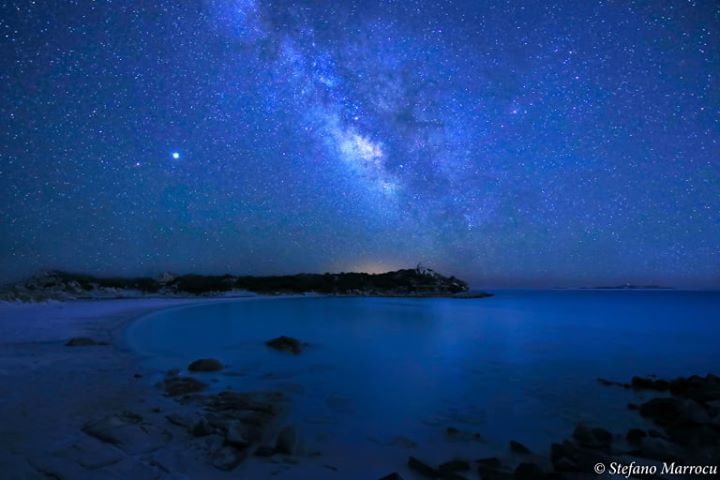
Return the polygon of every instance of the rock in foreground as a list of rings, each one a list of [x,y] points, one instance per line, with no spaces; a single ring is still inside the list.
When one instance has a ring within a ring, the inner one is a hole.
[[[211,358],[203,358],[194,361],[188,365],[188,371],[199,372],[212,372],[221,370],[223,366],[218,360]]]
[[[297,355],[301,353],[303,346],[300,341],[294,338],[286,336],[281,336],[270,340],[266,342],[267,346],[276,350],[290,352]]]

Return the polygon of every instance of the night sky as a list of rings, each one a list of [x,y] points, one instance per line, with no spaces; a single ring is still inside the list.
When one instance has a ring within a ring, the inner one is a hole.
[[[0,14],[0,221],[0,280],[13,280],[44,268],[122,275],[174,272],[263,274],[336,271],[379,271],[422,264],[482,286],[537,286],[648,283],[694,287],[720,286],[720,5],[715,1],[533,1],[499,2],[423,0],[369,1],[79,1],[2,3]]]

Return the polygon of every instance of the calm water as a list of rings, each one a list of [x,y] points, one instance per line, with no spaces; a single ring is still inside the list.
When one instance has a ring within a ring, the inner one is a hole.
[[[255,299],[169,310],[143,317],[127,331],[130,343],[159,374],[168,368],[181,367],[198,357],[216,357],[229,367],[215,376],[214,388],[281,389],[292,395],[294,407],[293,420],[300,427],[308,451],[321,452],[321,461],[339,467],[345,478],[368,478],[367,474],[388,474],[410,454],[441,462],[456,454],[474,457],[506,451],[511,438],[545,453],[550,443],[568,436],[578,421],[601,424],[621,432],[644,422],[625,406],[642,398],[622,389],[599,386],[596,377],[627,381],[634,375],[656,374],[663,377],[720,372],[720,293],[645,291],[499,291],[494,298],[475,300],[374,298],[319,298]],[[278,335],[289,335],[311,344],[303,355],[295,356],[269,350],[263,342]],[[449,441],[444,432],[448,426],[480,434],[483,440]]]

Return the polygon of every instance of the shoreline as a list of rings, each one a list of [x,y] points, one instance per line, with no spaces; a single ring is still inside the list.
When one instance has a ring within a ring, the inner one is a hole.
[[[276,440],[289,397],[272,399],[275,392],[249,392],[241,386],[235,391],[218,393],[216,388],[185,389],[212,379],[212,375],[186,371],[187,365],[178,363],[179,371],[166,373],[143,365],[147,357],[130,347],[127,332],[137,321],[169,310],[191,308],[205,304],[297,298],[321,298],[314,296],[258,296],[246,297],[178,298],[54,301],[39,303],[0,303],[0,439],[0,468],[9,478],[66,479],[82,478],[187,479],[270,478],[281,473],[281,478],[342,479],[333,462],[354,454],[353,449],[324,456],[317,452],[298,450],[285,454],[260,439],[239,450],[230,443],[230,425],[238,420],[221,409],[228,401],[241,411],[249,403],[274,412],[263,431]],[[682,397],[677,405],[692,407],[693,420],[701,417],[705,409],[713,418],[712,427],[672,430],[659,423],[657,429],[630,429],[627,433],[606,431],[601,425],[579,426],[569,439],[552,446],[551,455],[523,452],[524,446],[512,441],[509,454],[478,460],[472,457],[445,458],[446,463],[435,463],[413,451],[398,455],[391,463],[383,463],[381,476],[376,464],[362,478],[379,478],[394,471],[403,476],[387,478],[417,478],[408,472],[427,473],[434,479],[444,468],[467,468],[503,478],[521,478],[516,470],[521,464],[533,474],[568,473],[589,474],[590,462],[602,461],[609,469],[613,460],[631,458],[647,463],[667,459],[703,461],[705,457],[687,457],[678,446],[678,434],[702,447],[707,435],[717,435],[720,404],[692,403]],[[628,384],[599,379],[600,385],[632,391],[684,392],[684,384],[639,378]],[[87,337],[102,343],[73,347],[65,343],[72,337]],[[698,389],[714,396],[716,377],[709,377]],[[463,439],[466,432],[447,427],[449,441]],[[644,404],[631,406],[630,410],[646,408]],[[268,455],[257,459],[260,449]],[[205,431],[196,433],[199,424]],[[179,387],[179,394],[169,393]]]

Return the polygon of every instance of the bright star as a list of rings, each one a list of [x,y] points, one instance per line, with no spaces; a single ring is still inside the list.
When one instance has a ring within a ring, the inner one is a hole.
[[[180,153],[178,152],[173,152],[172,154],[172,158],[175,159],[179,159],[180,157]]]

